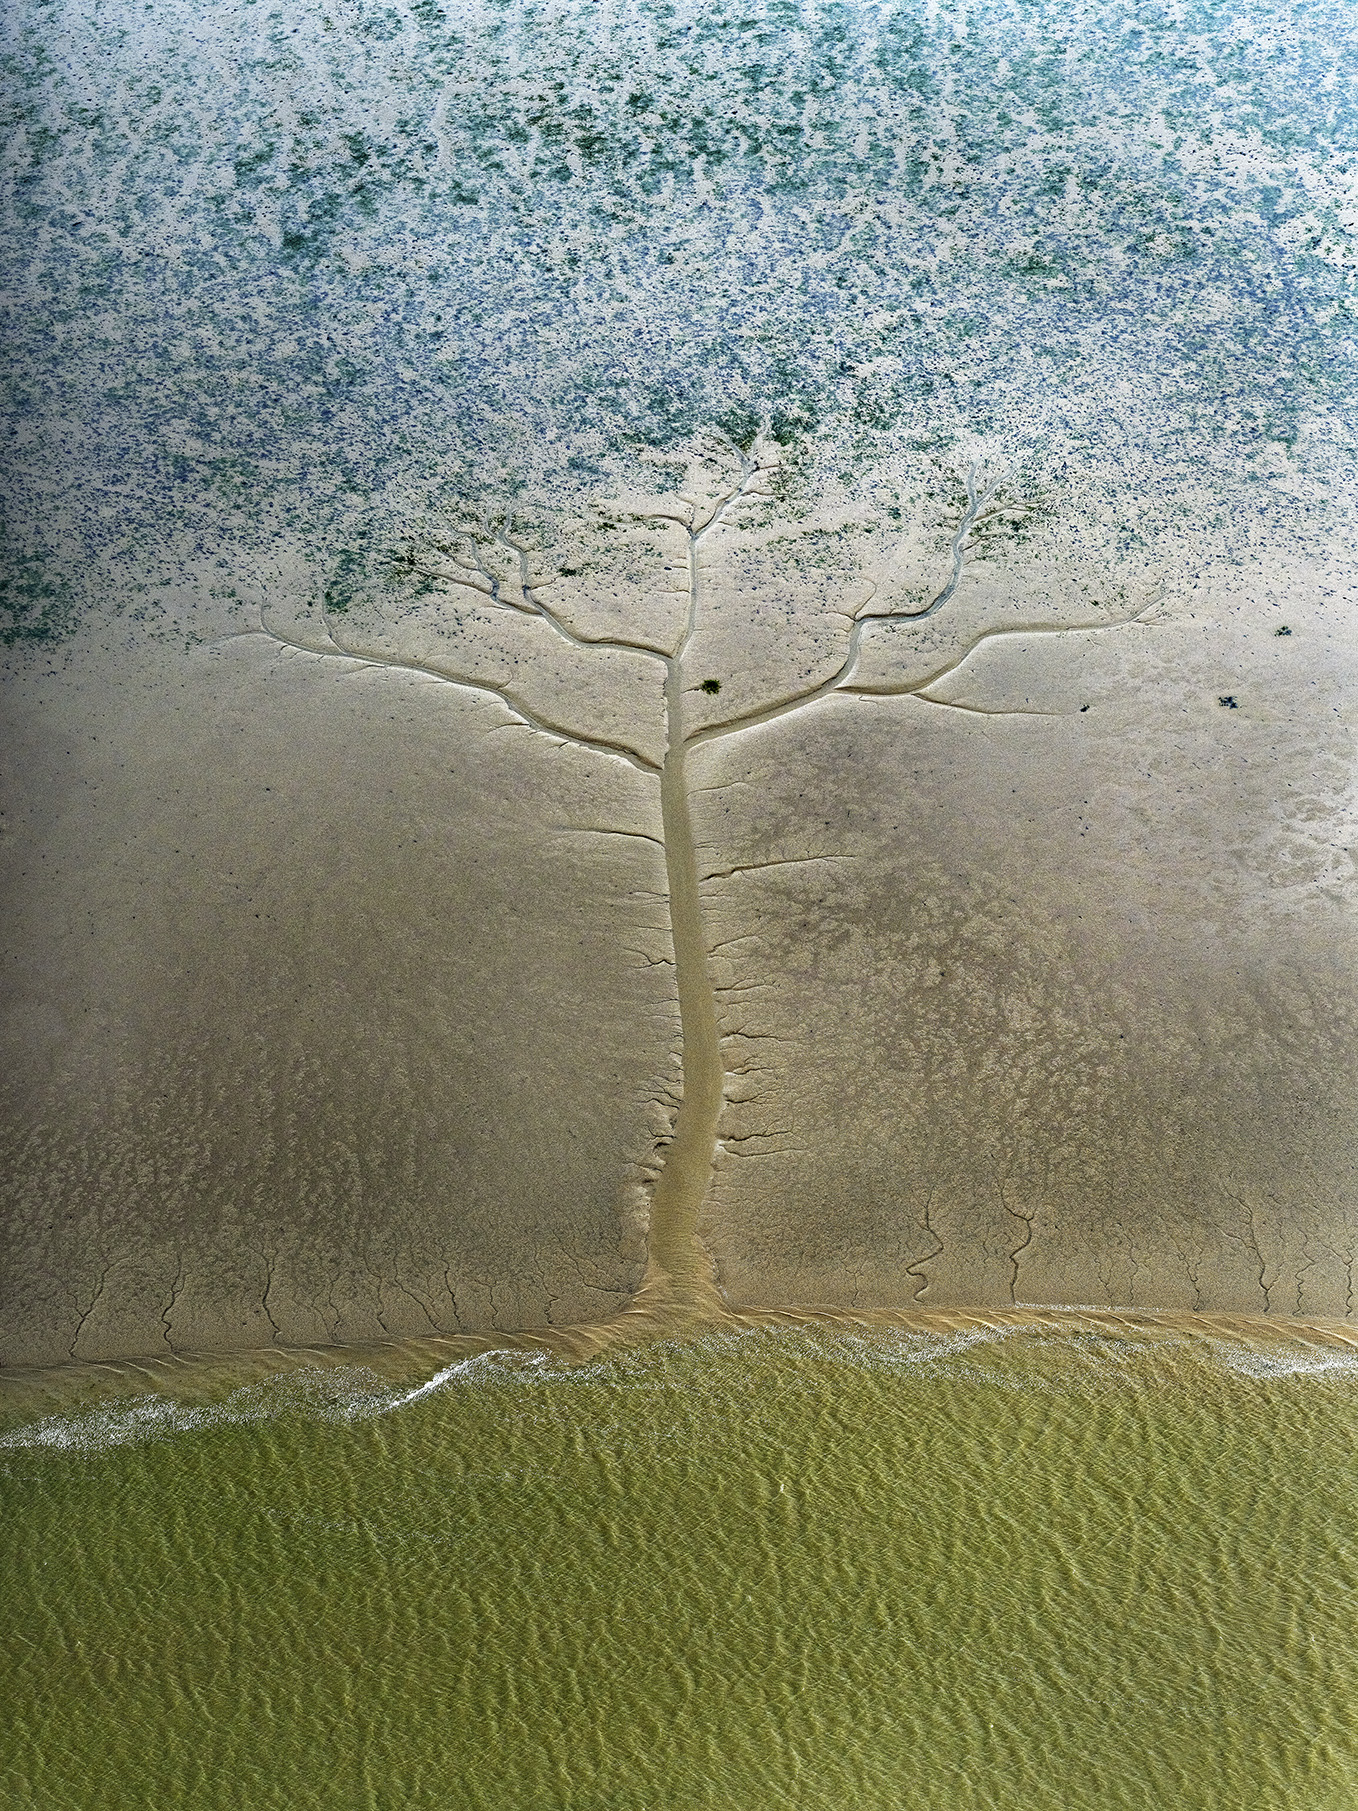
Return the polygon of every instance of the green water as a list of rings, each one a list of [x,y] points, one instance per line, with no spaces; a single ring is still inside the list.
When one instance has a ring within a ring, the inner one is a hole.
[[[1271,1356],[1228,1341],[1038,1334],[936,1336],[756,1331],[651,1347],[577,1368],[522,1356],[480,1358],[414,1399],[356,1370],[255,1383],[212,1409],[145,1398],[12,1429],[0,1452],[7,1548],[0,1588],[6,1671],[1,1801],[23,1807],[409,1808],[577,1807],[588,1811],[850,1811],[1051,1807],[1335,1811],[1358,1804],[1358,1360],[1284,1346]]]

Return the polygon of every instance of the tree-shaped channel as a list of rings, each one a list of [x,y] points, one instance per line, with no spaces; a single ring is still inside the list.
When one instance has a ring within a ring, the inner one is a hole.
[[[891,538],[850,601],[834,609],[833,645],[815,672],[750,703],[748,687],[723,704],[724,678],[707,670],[702,632],[712,609],[713,547],[725,536],[727,559],[778,515],[779,448],[764,434],[745,446],[707,444],[668,493],[633,498],[604,510],[604,526],[651,552],[653,571],[613,588],[602,628],[577,566],[562,564],[560,539],[517,511],[475,515],[412,542],[392,559],[394,606],[356,612],[335,596],[318,604],[307,624],[280,625],[266,607],[254,632],[310,656],[416,673],[498,698],[516,721],[535,732],[628,764],[657,782],[682,1045],[682,1086],[651,1193],[645,1296],[656,1306],[700,1313],[721,1308],[721,1297],[697,1228],[714,1170],[728,1081],[711,972],[689,777],[690,755],[707,743],[744,734],[838,695],[913,698],[942,709],[977,713],[984,708],[944,698],[937,689],[985,644],[1004,637],[1069,634],[1145,621],[1145,608],[1076,621],[1007,621],[976,627],[937,659],[904,673],[866,669],[873,640],[892,625],[917,625],[955,606],[977,541],[1006,509],[1001,479],[969,469],[933,582],[893,596]],[[613,656],[639,686],[636,729],[592,723],[568,672],[544,705],[511,659],[487,660],[484,633],[516,625],[577,669],[582,657]],[[452,612],[437,650],[404,647],[401,600],[415,596]],[[640,727],[659,693],[657,735]],[[812,594],[821,581],[807,573],[802,589]],[[636,621],[625,621],[631,596]]]

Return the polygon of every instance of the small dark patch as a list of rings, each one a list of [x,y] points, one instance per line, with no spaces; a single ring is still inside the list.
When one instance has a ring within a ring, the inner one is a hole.
[[[75,628],[76,604],[68,576],[55,570],[47,550],[20,552],[16,551],[0,574],[0,646],[13,647],[28,644],[53,644],[65,638]],[[0,553],[9,554],[4,528],[0,524]]]
[[[1234,709],[1238,708],[1237,698],[1233,695],[1220,695],[1218,701],[1221,706],[1227,708]]]
[[[705,693],[712,695],[720,694],[721,686],[721,680],[714,678],[708,678],[701,682],[701,690]]]
[[[1079,707],[1081,712],[1087,712],[1090,707],[1086,702]]]
[[[1276,629],[1274,632],[1275,637],[1291,636],[1292,632],[1289,626],[1283,625]]]

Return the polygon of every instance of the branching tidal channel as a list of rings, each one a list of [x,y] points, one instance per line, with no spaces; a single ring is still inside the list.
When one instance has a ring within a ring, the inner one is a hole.
[[[620,738],[587,733],[528,707],[511,683],[495,684],[445,661],[408,657],[346,637],[333,609],[320,606],[324,640],[318,645],[274,625],[262,609],[255,633],[306,655],[419,674],[496,697],[525,727],[623,762],[658,780],[681,1035],[682,1091],[651,1192],[646,1275],[637,1303],[669,1320],[720,1316],[726,1309],[698,1227],[714,1171],[727,1079],[708,951],[687,768],[691,750],[813,706],[834,693],[915,697],[930,704],[975,714],[981,709],[941,698],[933,691],[985,643],[1003,637],[1069,633],[1144,621],[1148,612],[1095,622],[1018,624],[984,629],[930,674],[903,683],[862,682],[858,675],[865,636],[877,625],[919,621],[946,609],[957,593],[968,551],[998,492],[999,479],[982,486],[974,468],[966,475],[966,503],[951,539],[946,583],[928,601],[913,608],[873,607],[874,590],[851,617],[843,661],[828,678],[723,721],[690,728],[688,697],[714,688],[688,676],[687,666],[702,610],[702,550],[707,537],[721,524],[735,525],[744,506],[768,499],[768,480],[777,467],[777,454],[758,441],[749,449],[728,449],[739,473],[712,498],[677,494],[671,504],[636,512],[639,518],[671,524],[684,538],[688,594],[679,632],[669,645],[637,636],[584,634],[572,626],[543,595],[556,580],[532,577],[532,549],[504,523],[490,523],[401,556],[400,567],[427,583],[472,591],[485,605],[534,621],[575,651],[608,650],[654,660],[662,671],[666,739],[661,760]]]

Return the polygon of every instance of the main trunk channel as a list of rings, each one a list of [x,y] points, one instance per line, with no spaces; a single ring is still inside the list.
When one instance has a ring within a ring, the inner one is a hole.
[[[714,992],[708,968],[699,889],[698,863],[688,792],[684,736],[682,658],[671,658],[666,680],[667,750],[661,777],[661,804],[682,1045],[682,1095],[672,1139],[652,1195],[646,1283],[671,1304],[702,1310],[722,1307],[711,1264],[699,1237],[699,1220],[713,1171],[718,1126],[724,1098],[724,1080]]]

